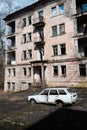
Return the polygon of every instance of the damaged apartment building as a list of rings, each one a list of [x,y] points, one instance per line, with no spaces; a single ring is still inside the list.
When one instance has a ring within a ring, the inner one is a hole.
[[[76,86],[82,84],[82,85],[86,84],[87,86],[87,0],[38,0],[38,1],[24,8],[9,15],[4,19],[6,22],[6,36],[8,43],[7,45],[6,43],[5,58],[5,76],[4,91],[19,91],[28,89],[34,85],[37,85],[37,87],[41,87],[43,88],[47,86],[48,87],[61,86]]]

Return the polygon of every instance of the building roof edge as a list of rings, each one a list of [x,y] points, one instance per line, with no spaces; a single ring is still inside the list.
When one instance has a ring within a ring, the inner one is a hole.
[[[13,19],[11,18],[19,14],[24,12],[25,10],[25,12],[33,10],[38,6],[40,6],[50,2],[54,1],[56,0],[40,0],[36,2],[21,9],[6,16],[3,20],[8,21],[9,19]],[[61,0],[57,0],[55,1],[59,1]]]

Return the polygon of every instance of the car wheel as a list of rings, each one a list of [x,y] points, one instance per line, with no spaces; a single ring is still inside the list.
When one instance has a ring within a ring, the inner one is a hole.
[[[30,102],[32,105],[36,104],[36,101],[33,99],[31,99]]]
[[[63,107],[63,103],[61,102],[56,102],[56,106],[59,108],[62,108]]]

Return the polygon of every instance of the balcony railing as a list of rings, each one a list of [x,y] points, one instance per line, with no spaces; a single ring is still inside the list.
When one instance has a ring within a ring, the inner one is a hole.
[[[7,51],[14,50],[16,49],[15,43],[14,45],[8,46],[6,48]]]
[[[45,21],[43,16],[40,16],[34,19],[33,20],[33,25],[36,26],[44,26],[45,25]]]
[[[8,60],[7,60],[7,65],[15,65],[16,63],[15,59],[14,61]]]
[[[34,40],[34,44],[39,45],[44,45],[45,44],[44,39],[44,37],[42,37],[38,36],[40,37],[35,37]]]
[[[84,25],[80,25],[77,30],[79,34],[80,33],[87,34],[87,24],[82,24]]]
[[[7,33],[7,35],[11,35],[15,33],[15,29],[13,30],[9,30]]]

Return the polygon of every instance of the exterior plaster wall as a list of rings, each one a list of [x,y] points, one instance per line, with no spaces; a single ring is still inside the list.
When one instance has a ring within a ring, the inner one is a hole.
[[[67,86],[77,84],[84,81],[85,82],[87,82],[87,77],[80,77],[79,74],[79,65],[81,62],[82,61],[74,60],[74,58],[77,58],[76,55],[77,54],[75,46],[75,42],[73,37],[74,33],[74,21],[71,17],[69,13],[67,16],[67,12],[66,5],[69,10],[68,4],[68,0],[65,3],[64,1],[65,8],[66,10],[64,14],[60,15],[58,13],[60,12],[57,12],[57,16],[53,17],[51,15],[51,8],[56,6],[58,10],[58,2],[53,1],[53,2],[45,4],[44,7],[42,4],[40,7],[36,7],[33,11],[27,12],[22,14],[13,20],[15,20],[15,24],[16,48],[16,64],[13,66],[7,66],[5,69],[5,85],[4,90],[7,91],[9,90],[7,86],[7,83],[10,82],[15,82],[15,89],[14,91],[18,91],[26,89],[28,89],[30,86],[34,81],[34,77],[36,73],[34,71],[34,66],[30,63],[36,61],[35,65],[37,69],[37,65],[38,66],[40,67],[41,65],[37,64],[38,60],[38,57],[37,52],[35,49],[34,38],[38,35],[34,32],[34,28],[35,29],[33,25],[28,25],[28,21],[27,21],[26,22],[26,26],[24,27],[20,26],[23,18],[26,18],[26,21],[29,16],[33,17],[32,18],[32,23],[34,18],[37,18],[38,14],[39,11],[43,11],[43,15],[45,19],[44,34],[44,39],[45,43],[44,48],[44,60],[46,60],[48,61],[45,66],[45,80],[47,85],[50,86]],[[63,55],[53,56],[53,52],[52,47],[54,45],[58,45],[59,47],[61,43],[62,44],[65,43],[66,45],[66,55]],[[57,26],[58,28],[60,24],[64,24],[63,23],[65,24],[65,34],[61,35],[58,34],[57,36],[53,37],[52,34],[52,26]],[[23,51],[28,50],[32,49],[32,59],[24,60],[21,59],[21,55]],[[32,34],[32,38],[31,42],[30,42],[23,44],[22,45],[21,41],[23,34],[28,34],[26,33],[30,33]],[[10,76],[9,77],[7,73],[8,69],[13,69],[11,68],[15,68],[16,72],[16,76],[14,77]],[[29,77],[28,73],[25,77],[23,74],[23,68],[27,68],[27,71],[30,66],[31,68],[31,76]],[[61,66],[64,65],[66,66],[66,77],[62,76],[61,73]],[[58,76],[54,76],[53,73],[53,66],[58,66]],[[72,2],[72,8],[71,6],[70,11],[72,10],[73,13],[75,13],[75,0],[73,1],[70,0],[71,4]],[[23,83],[27,84],[23,87],[21,87],[22,82]],[[11,87],[11,90],[9,91],[13,91]],[[86,64],[86,61],[83,62]]]

